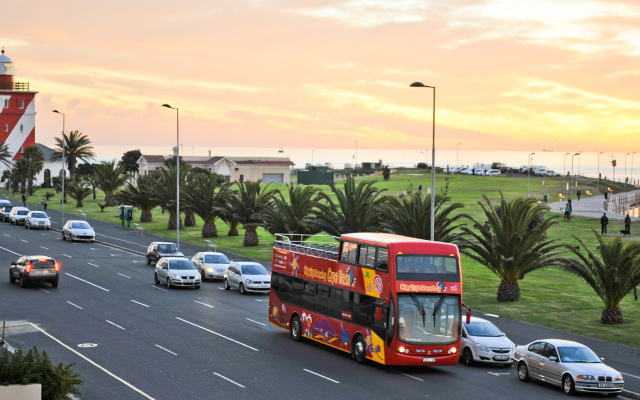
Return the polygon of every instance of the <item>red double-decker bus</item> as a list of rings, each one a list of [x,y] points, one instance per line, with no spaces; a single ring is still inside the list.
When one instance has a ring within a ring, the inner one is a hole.
[[[383,364],[396,365],[453,365],[458,364],[462,307],[462,279],[459,253],[456,245],[429,241],[385,233],[351,233],[336,237],[327,237],[277,234],[273,251],[269,317],[270,323],[289,331],[294,340],[310,339],[350,353],[359,362],[370,360]]]

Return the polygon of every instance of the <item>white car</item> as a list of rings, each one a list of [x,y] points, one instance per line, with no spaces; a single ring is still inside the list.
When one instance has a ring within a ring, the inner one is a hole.
[[[487,171],[483,173],[483,175],[490,176],[498,176],[502,175],[501,171],[498,169],[488,169]]]
[[[155,284],[165,284],[169,288],[176,286],[185,287],[192,287],[196,289],[200,289],[201,283],[201,277],[199,272],[190,260],[185,257],[162,257],[156,264],[155,268],[154,279]]]
[[[41,211],[30,211],[27,215],[25,221],[25,228],[29,229],[33,229],[33,228],[50,230],[51,226],[51,222],[50,219],[46,213]]]
[[[560,174],[555,172],[556,171],[548,170],[546,171],[545,172],[545,176],[551,177],[555,177],[560,176]]]
[[[191,260],[192,262],[200,272],[203,280],[207,278],[218,279],[224,279],[224,274],[226,270],[231,262],[223,253],[217,252],[208,252],[198,252]]]
[[[9,215],[9,220],[10,224],[14,224],[16,225],[20,224],[24,224],[26,217],[30,210],[28,208],[24,207],[13,207],[10,212]]]
[[[515,351],[515,346],[513,342],[507,338],[505,334],[490,321],[476,317],[471,317],[470,325],[463,321],[462,329],[461,350],[461,361],[466,365],[471,365],[476,362],[481,363],[489,363],[502,365],[510,367],[513,363],[513,359]]]
[[[232,262],[224,273],[224,287],[226,291],[232,288],[237,288],[242,295],[248,292],[269,293],[271,281],[271,275],[263,265],[255,262]]]
[[[561,387],[568,396],[576,392],[605,393],[611,396],[616,396],[621,393],[624,385],[624,378],[619,372],[603,363],[603,359],[599,358],[591,349],[584,345],[573,341],[554,339],[545,339],[532,342],[526,345],[517,346],[515,356],[519,379],[526,382],[535,379],[550,383]]]
[[[89,223],[85,221],[81,220],[69,220],[64,224],[62,231],[62,240],[68,240],[73,241],[75,240],[95,242],[95,232]]]

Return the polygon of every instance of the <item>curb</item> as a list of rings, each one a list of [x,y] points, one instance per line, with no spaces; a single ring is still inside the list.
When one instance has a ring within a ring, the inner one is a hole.
[[[623,389],[622,391],[622,395],[629,398],[637,400],[640,400],[640,394],[626,390]]]

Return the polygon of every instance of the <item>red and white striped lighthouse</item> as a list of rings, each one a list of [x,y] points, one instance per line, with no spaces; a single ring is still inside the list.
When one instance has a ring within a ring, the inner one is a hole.
[[[29,82],[14,82],[13,69],[13,63],[11,59],[4,55],[5,51],[3,47],[0,57],[0,143],[6,143],[13,160],[20,159],[23,149],[31,145],[35,145],[35,96],[37,92],[29,91]]]

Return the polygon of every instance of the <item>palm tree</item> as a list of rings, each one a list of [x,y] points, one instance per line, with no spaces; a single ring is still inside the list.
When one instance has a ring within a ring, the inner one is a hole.
[[[334,182],[328,183],[338,202],[335,205],[327,193],[320,193],[319,197],[327,202],[318,204],[318,212],[314,223],[322,231],[334,236],[339,236],[344,233],[371,231],[379,228],[379,218],[381,211],[381,206],[389,199],[379,195],[387,189],[378,190],[372,187],[376,181],[362,181],[356,187],[355,180],[352,176],[348,176],[344,183],[344,191],[337,188]]]
[[[462,231],[472,238],[463,238],[463,243],[465,247],[462,252],[486,267],[501,279],[497,294],[497,301],[518,301],[520,297],[520,289],[518,281],[528,273],[547,267],[560,265],[563,252],[559,250],[567,246],[554,240],[548,239],[547,230],[557,222],[553,216],[544,216],[549,213],[548,207],[537,203],[535,199],[527,198],[517,198],[507,202],[504,198],[504,194],[500,193],[501,197],[500,207],[496,207],[487,196],[483,195],[486,204],[478,202],[485,214],[491,229],[486,229],[481,224],[471,217],[475,230],[472,230],[465,226],[461,227]]]
[[[129,204],[138,208],[141,210],[140,222],[153,222],[152,209],[158,205],[154,200],[154,195],[155,191],[154,186],[155,182],[151,175],[138,175],[135,182],[135,185],[127,182],[125,188],[117,193],[116,198],[117,201],[122,204]]]
[[[176,210],[176,205],[177,175],[175,165],[167,169],[162,169],[158,170],[153,184],[154,192],[153,200],[165,211],[169,213],[168,230],[175,230],[178,225],[182,228],[182,222]],[[185,182],[190,168],[188,165],[180,166],[180,180],[181,186]],[[185,210],[184,202],[180,202],[180,212]]]
[[[76,184],[70,184],[65,190],[71,198],[75,199],[77,203],[75,208],[83,207],[83,200],[90,195],[92,191],[90,187],[88,187],[85,183],[81,182]]]
[[[126,181],[126,177],[124,174],[124,169],[122,165],[118,164],[116,160],[104,161],[99,164],[95,165],[95,171],[94,173],[97,185],[105,194],[105,206],[115,206],[115,193]]]
[[[424,196],[419,192],[413,192],[411,186],[402,198],[389,197],[387,204],[383,206],[384,216],[381,220],[381,227],[386,231],[397,234],[422,239],[430,240],[431,234],[431,194]],[[465,224],[459,222],[469,218],[468,214],[461,213],[452,216],[453,212],[464,207],[462,203],[446,204],[452,199],[445,195],[436,195],[435,201],[434,241],[453,243],[463,247],[462,234],[458,232],[459,228]]]
[[[30,189],[33,185],[33,180],[35,176],[43,169],[44,163],[44,155],[41,149],[34,145],[32,145],[25,148],[21,158],[25,159],[28,165],[28,185]]]
[[[216,174],[197,174],[192,178],[188,188],[183,194],[184,202],[187,209],[201,217],[204,222],[202,229],[202,237],[205,238],[218,236],[215,222],[221,215],[224,211],[224,205],[228,200],[229,184],[225,183],[223,178]]]
[[[257,228],[264,225],[264,213],[266,208],[270,207],[275,191],[271,189],[268,190],[268,184],[262,191],[260,187],[262,180],[257,181],[235,182],[238,189],[235,196],[230,196],[229,201],[233,215],[243,226],[245,230],[243,245],[246,247],[259,245],[259,241],[257,233]]]
[[[0,164],[4,164],[9,169],[12,165],[12,157],[8,144],[4,143],[3,142],[0,146]]]
[[[640,282],[640,242],[634,241],[626,243],[619,237],[615,237],[606,242],[594,229],[593,231],[598,241],[597,253],[592,252],[581,238],[573,236],[581,245],[586,250],[586,254],[581,251],[580,247],[569,246],[571,252],[575,254],[577,258],[565,258],[562,263],[562,269],[577,275],[586,281],[601,299],[605,305],[601,317],[601,322],[605,324],[622,324],[624,321],[620,304],[623,298],[633,290]]]
[[[319,229],[313,223],[316,208],[318,204],[318,194],[321,190],[308,185],[304,189],[299,186],[287,185],[289,196],[288,201],[280,191],[274,197],[272,207],[265,209],[264,214],[265,224],[265,228],[270,234],[283,233],[289,233],[305,235],[312,235],[318,233]]]
[[[70,131],[68,135],[63,132],[63,138],[55,138],[57,146],[56,151],[52,154],[51,159],[55,161],[62,159],[62,154],[63,144],[64,142],[65,160],[66,160],[70,175],[70,179],[73,183],[75,175],[77,160],[82,160],[86,162],[96,157],[93,148],[90,144],[91,142],[88,136],[76,130],[77,131]]]

